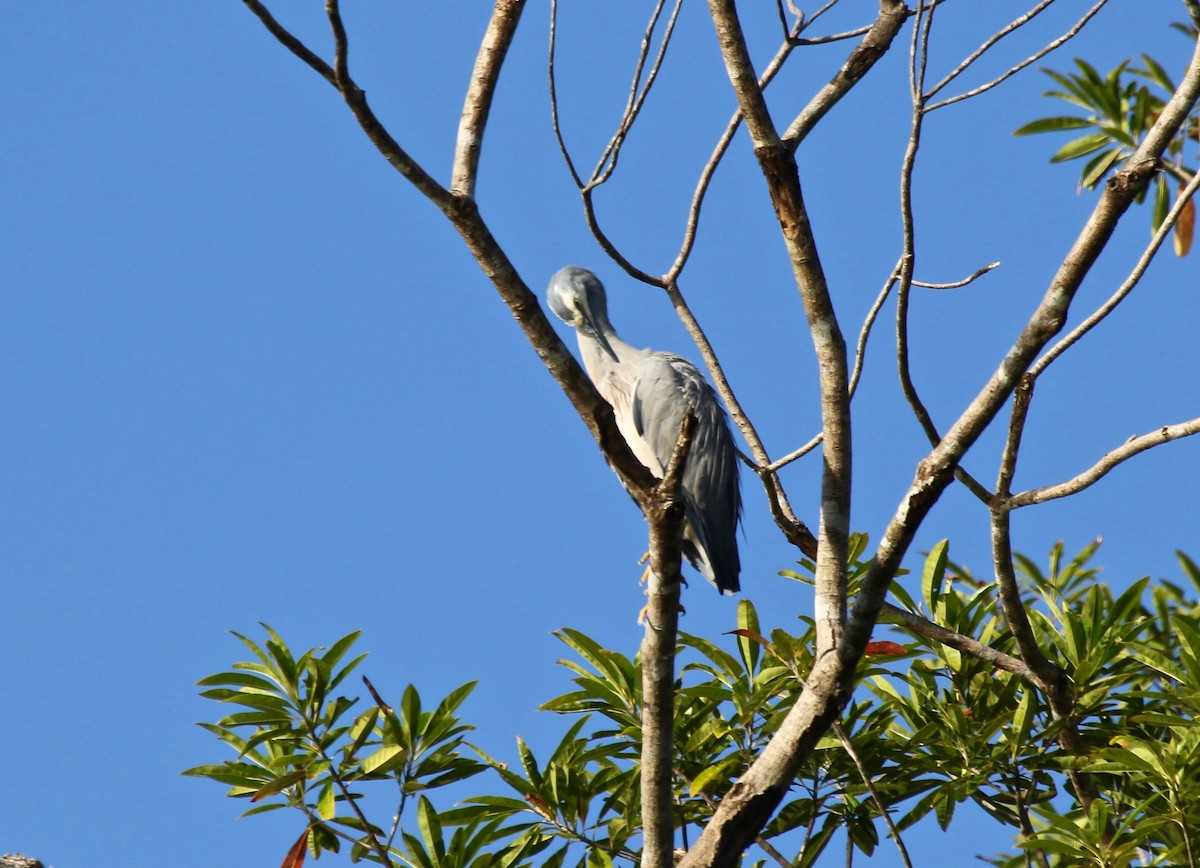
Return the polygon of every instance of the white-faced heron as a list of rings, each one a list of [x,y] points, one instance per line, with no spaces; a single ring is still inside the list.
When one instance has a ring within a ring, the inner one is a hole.
[[[688,408],[694,409],[696,425],[682,481],[686,520],[682,548],[689,562],[724,594],[738,592],[740,565],[736,535],[741,509],[737,454],[726,415],[716,395],[694,364],[674,354],[635,348],[620,339],[608,318],[604,286],[590,270],[568,265],[557,272],[548,286],[548,303],[555,314],[576,330],[584,366],[600,394],[613,408],[618,427],[636,458],[660,480],[669,462]]]

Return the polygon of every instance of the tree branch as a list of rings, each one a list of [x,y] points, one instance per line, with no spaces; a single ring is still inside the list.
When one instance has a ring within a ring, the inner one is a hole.
[[[910,632],[963,652],[1003,670],[1010,672],[1036,685],[1036,679],[1031,669],[1020,659],[1000,651],[973,638],[946,628],[914,613],[885,602],[881,608],[880,622],[893,623]]]
[[[685,513],[681,484],[695,428],[695,414],[690,409],[685,417],[663,478],[653,492],[651,509],[647,512],[650,540],[650,568],[648,578],[645,630],[640,652],[642,672],[642,744],[640,769],[643,830],[642,868],[673,868],[673,788],[674,664],[679,612],[681,549]]]
[[[1170,234],[1187,204],[1200,188],[1200,172],[1191,177],[1176,199],[1163,222],[1156,231],[1128,277],[1107,301],[1058,342],[1031,366],[1030,374],[1037,377],[1058,357],[1110,314],[1137,285],[1160,248]]]
[[[793,151],[815,126],[867,73],[886,52],[907,18],[907,9],[900,0],[880,0],[880,11],[877,19],[851,53],[830,82],[821,89],[790,125],[783,135],[783,140]]]
[[[257,16],[267,29],[280,43],[329,82],[333,86],[337,87],[337,82],[332,68],[281,25],[277,21],[259,0],[243,0],[244,4]]]
[[[462,111],[457,137],[450,189],[452,193],[470,199],[474,198],[482,141],[500,72],[524,8],[524,0],[496,0],[492,17],[478,53]]]
[[[1087,470],[1064,482],[1025,491],[1007,498],[1009,508],[1014,509],[1075,494],[1089,487],[1121,463],[1156,446],[1200,433],[1200,417],[1183,422],[1164,426],[1146,434],[1132,437],[1119,447],[1107,453],[1095,464]]]
[[[1079,33],[1091,18],[1109,1],[1101,0],[1086,12],[1072,28],[1034,54],[1022,61],[994,79],[967,92],[927,105],[926,112],[931,112],[949,105],[974,97],[991,89],[1058,48]],[[967,68],[980,55],[994,44],[989,41],[925,95],[930,98],[947,83]],[[1041,5],[1026,16],[1031,17],[1046,6],[1045,0]],[[1016,22],[1008,26],[1013,29],[1026,22],[1018,18]]]
[[[849,531],[851,457],[846,348],[835,313],[801,191],[797,165],[792,151],[779,139],[752,66],[733,0],[709,0],[709,6],[725,63],[762,170],[802,298],[819,365],[824,447],[824,468],[816,580],[815,616],[818,627],[818,656],[835,648],[845,616],[845,565]]]
[[[852,741],[839,722],[835,721],[832,726],[859,773],[860,777],[880,812],[899,851],[902,860],[906,868],[912,868],[911,860],[897,828],[891,817],[886,804],[875,787],[867,770]]]

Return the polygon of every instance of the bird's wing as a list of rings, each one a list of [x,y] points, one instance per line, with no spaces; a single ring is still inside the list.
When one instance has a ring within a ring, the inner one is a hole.
[[[688,408],[694,407],[697,425],[683,476],[683,487],[687,501],[688,520],[716,575],[736,577],[740,568],[734,535],[741,511],[736,450],[724,411],[716,395],[695,366],[683,358],[665,353],[650,353],[639,365],[631,399],[630,414],[642,450],[653,455],[658,467],[646,465],[661,478],[669,462]]]

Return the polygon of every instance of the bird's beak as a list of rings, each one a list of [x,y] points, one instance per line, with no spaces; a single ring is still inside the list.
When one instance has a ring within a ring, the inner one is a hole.
[[[597,326],[590,312],[585,305],[580,309],[581,323],[582,330],[597,341],[614,362],[618,362],[619,358],[611,346],[603,332]]]

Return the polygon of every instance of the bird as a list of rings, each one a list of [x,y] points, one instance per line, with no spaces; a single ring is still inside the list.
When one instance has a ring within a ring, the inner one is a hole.
[[[547,290],[548,305],[558,318],[575,329],[584,367],[600,395],[612,406],[617,426],[634,456],[657,478],[662,480],[689,407],[695,414],[694,434],[681,482],[685,511],[682,551],[692,566],[726,596],[740,591],[737,529],[742,515],[738,455],[724,407],[698,368],[688,360],[672,353],[635,348],[620,338],[609,320],[605,288],[597,276],[587,269],[568,264],[553,275]]]

